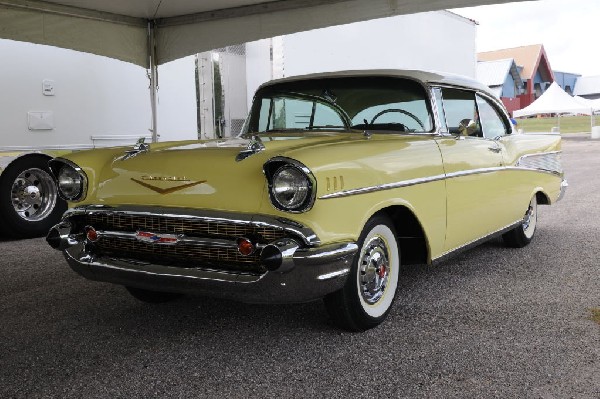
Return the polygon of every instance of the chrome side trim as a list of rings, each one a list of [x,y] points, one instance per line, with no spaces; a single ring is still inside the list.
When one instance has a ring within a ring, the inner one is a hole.
[[[501,235],[522,224],[523,220],[521,219],[502,228],[477,239],[471,241],[461,246],[455,248],[451,250],[445,252],[439,256],[432,259],[431,263],[436,264],[441,262],[451,256],[459,253],[473,248],[493,238]]]
[[[530,171],[544,173],[549,173],[553,175],[558,175],[558,172],[548,170],[529,167],[509,166],[505,166],[503,167],[481,168],[444,174],[421,178],[411,179],[398,182],[355,189],[346,190],[321,196],[317,199],[327,199],[344,197],[394,189],[443,180],[448,179],[473,175],[492,173],[500,171],[512,170],[523,171]]]
[[[394,183],[389,183],[381,185],[367,187],[355,189],[346,190],[321,196],[319,199],[326,199],[337,198],[370,193],[380,191],[382,191],[411,186],[419,184],[427,183],[446,179],[446,175],[436,175],[431,177],[411,179]]]
[[[283,230],[296,236],[302,239],[303,243],[308,246],[318,246],[322,243],[315,233],[309,228],[295,221],[280,217],[274,217],[263,215],[256,215],[227,212],[203,210],[198,210],[186,208],[174,208],[147,206],[133,206],[129,205],[121,206],[88,205],[70,209],[63,215],[63,221],[72,216],[88,214],[123,214],[141,216],[160,216],[170,218],[176,218],[195,219],[208,222],[216,222],[229,223],[259,227],[270,227]]]

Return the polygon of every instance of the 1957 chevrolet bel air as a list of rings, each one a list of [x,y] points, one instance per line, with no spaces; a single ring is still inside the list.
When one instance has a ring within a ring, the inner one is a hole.
[[[566,187],[560,161],[560,135],[516,135],[504,107],[486,87],[470,79],[425,72],[381,70],[332,73],[289,78],[264,84],[257,92],[241,137],[225,140],[138,144],[134,149],[117,148],[78,152],[49,162],[61,195],[72,206],[46,237],[49,244],[63,252],[71,268],[89,279],[124,285],[136,298],[150,302],[164,301],[183,293],[210,295],[257,303],[279,303],[308,301],[323,298],[332,319],[343,328],[362,331],[380,324],[386,317],[396,296],[401,264],[437,262],[452,253],[501,234],[507,246],[524,247],[533,239],[537,223],[537,206],[552,204],[561,198]]]

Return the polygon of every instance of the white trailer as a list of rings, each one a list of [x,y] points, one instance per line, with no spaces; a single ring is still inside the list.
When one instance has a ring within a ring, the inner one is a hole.
[[[476,22],[448,11],[442,11],[397,16],[300,32],[223,48],[198,55],[200,91],[199,102],[199,117],[203,137],[209,138],[235,135],[239,132],[255,92],[260,85],[272,79],[322,72],[345,70],[384,69],[423,69],[463,75],[475,78],[476,70]]]
[[[53,47],[8,40],[0,40],[0,137],[0,233],[14,237],[27,237],[43,235],[59,218],[67,205],[57,197],[56,188],[48,172],[47,160],[70,151],[117,145],[130,145],[142,138],[150,139],[152,135],[149,83],[145,68],[136,65],[100,56]],[[162,65],[159,70],[160,84],[158,94],[158,129],[161,141],[191,139],[197,138],[195,57],[191,56]]]

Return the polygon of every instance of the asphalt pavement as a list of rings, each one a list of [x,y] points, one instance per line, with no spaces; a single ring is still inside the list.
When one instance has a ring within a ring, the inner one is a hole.
[[[600,142],[580,134],[565,138],[563,160],[570,186],[564,200],[551,207],[539,207],[538,229],[534,241],[524,249],[506,249],[499,240],[491,241],[434,267],[413,265],[402,272],[398,298],[386,323],[365,333],[346,333],[333,327],[321,302],[297,305],[260,306],[188,296],[167,304],[149,305],[136,301],[122,287],[88,281],[72,272],[58,251],[52,250],[43,239],[0,241],[0,398],[72,397],[133,398],[163,397],[200,398],[331,398],[335,397],[426,398],[600,398],[600,325],[591,320],[591,309],[600,309]]]

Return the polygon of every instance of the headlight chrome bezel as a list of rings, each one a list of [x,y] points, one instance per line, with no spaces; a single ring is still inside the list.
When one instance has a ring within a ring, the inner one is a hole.
[[[70,202],[80,202],[87,196],[88,181],[87,176],[83,170],[76,164],[68,160],[60,158],[57,158],[50,161],[49,165],[54,177],[55,183],[57,187],[59,196],[63,199]],[[78,192],[71,195],[65,192],[61,186],[61,174],[64,172],[68,172],[79,177],[79,182],[77,182]]]
[[[264,164],[263,170],[268,182],[268,190],[271,203],[276,209],[286,212],[293,213],[303,213],[309,211],[313,206],[315,201],[317,188],[316,180],[310,170],[303,164],[296,160],[284,157],[276,157],[271,159]],[[283,203],[279,199],[281,195],[275,192],[278,177],[287,170],[298,177],[305,178],[306,196],[294,206],[289,206]]]

